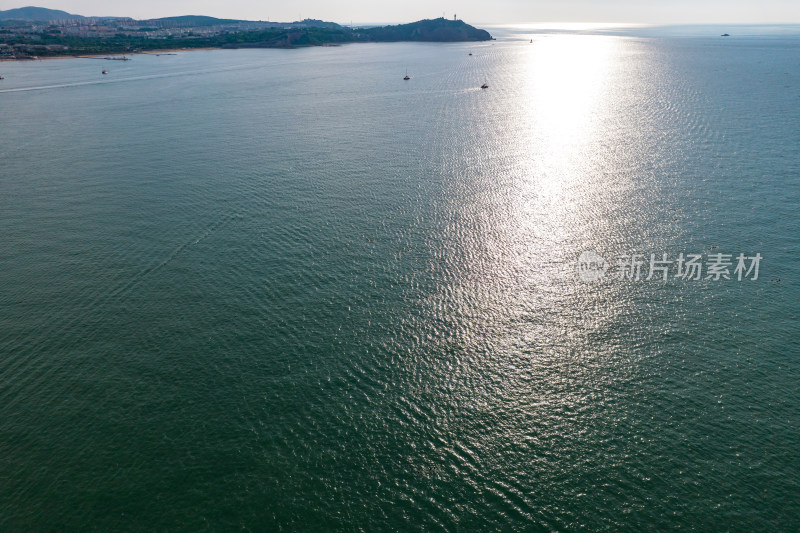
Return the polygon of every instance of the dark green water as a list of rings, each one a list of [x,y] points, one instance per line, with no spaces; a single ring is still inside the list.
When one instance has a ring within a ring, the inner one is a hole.
[[[390,44],[295,50],[207,51],[110,63],[86,58],[0,65],[0,307],[0,531],[180,530],[423,530],[797,531],[800,527],[800,297],[797,253],[800,248],[800,32],[783,30],[734,38],[581,34],[501,34],[497,43],[466,45]],[[586,249],[613,261],[619,254],[762,254],[759,280],[618,280],[612,274],[588,284],[576,274],[577,258]]]

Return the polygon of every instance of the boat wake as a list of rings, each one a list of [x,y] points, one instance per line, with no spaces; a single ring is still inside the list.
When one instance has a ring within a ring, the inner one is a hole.
[[[118,78],[67,83],[27,87],[21,87],[5,89],[1,89],[0,93],[6,93],[38,91],[106,84],[112,84],[146,80],[188,76],[205,75],[218,72],[224,72],[236,70],[252,69],[252,65],[235,65],[237,66],[215,69],[206,69],[193,71],[175,72]]]

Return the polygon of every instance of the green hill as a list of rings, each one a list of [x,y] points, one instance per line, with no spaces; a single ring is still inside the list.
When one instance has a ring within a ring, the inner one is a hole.
[[[71,20],[85,18],[79,15],[75,15],[59,10],[55,10],[44,8],[28,6],[30,7],[17,8],[3,11],[0,10],[0,20],[17,20],[37,22],[47,22],[53,20]]]
[[[491,40],[491,35],[484,30],[478,29],[460,20],[450,20],[443,18],[428,19],[406,24],[365,29],[358,32],[369,37],[368,40],[379,42],[404,41],[451,42],[476,41]]]

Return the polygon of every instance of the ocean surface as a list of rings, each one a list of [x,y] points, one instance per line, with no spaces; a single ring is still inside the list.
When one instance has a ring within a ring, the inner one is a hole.
[[[488,28],[498,40],[471,44],[366,44],[291,50],[202,51],[135,56],[128,62],[78,58],[0,64],[0,273],[0,531],[242,530],[247,531],[577,531],[799,531],[800,511],[800,26],[640,28],[518,26]],[[605,274],[590,282],[577,267],[584,251],[605,259]],[[679,254],[701,256],[702,278],[677,277]],[[731,256],[726,279],[707,278],[714,254]],[[651,256],[673,262],[666,278],[649,275]],[[741,281],[735,270],[741,253],[749,266]],[[641,277],[624,266],[641,257]]]

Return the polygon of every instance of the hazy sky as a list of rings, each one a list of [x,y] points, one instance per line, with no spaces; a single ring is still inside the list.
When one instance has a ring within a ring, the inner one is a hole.
[[[280,1],[246,0],[144,0],[128,1],[82,0],[0,0],[0,10],[31,5],[53,8],[88,16],[128,16],[140,19],[189,14],[257,20],[290,21],[302,18],[315,18],[343,23],[356,22],[406,22],[445,15],[451,18],[454,14],[470,23],[516,23],[564,21],[585,22],[635,22],[660,24],[717,22],[730,23],[800,23],[800,0],[544,0],[407,0],[400,2],[384,2],[357,0],[302,0]]]

